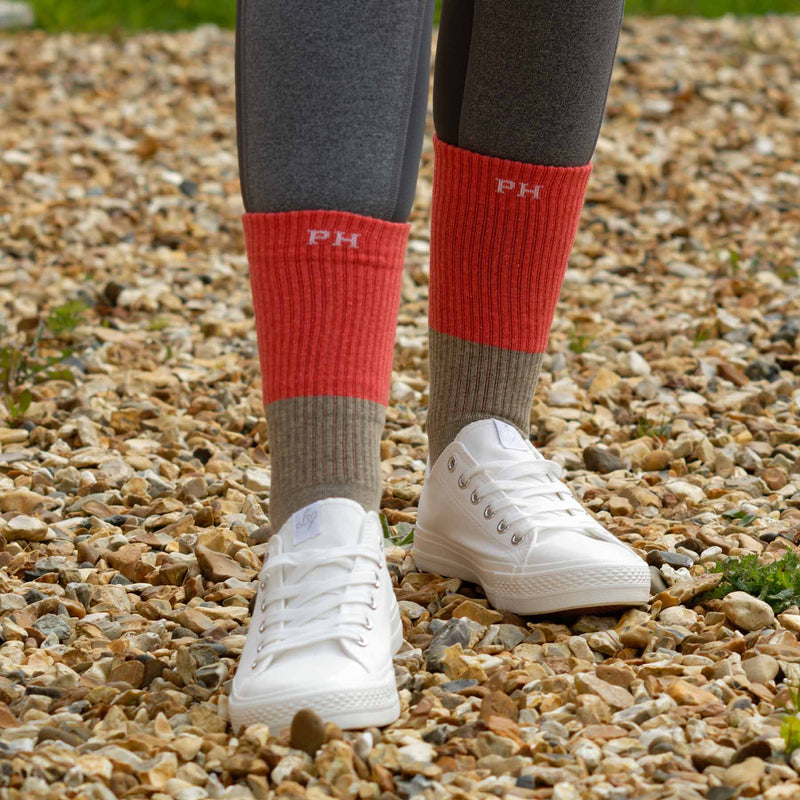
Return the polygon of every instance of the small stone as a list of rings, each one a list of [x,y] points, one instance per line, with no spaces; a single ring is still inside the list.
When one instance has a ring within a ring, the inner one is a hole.
[[[597,473],[604,474],[618,470],[625,469],[625,464],[622,459],[605,448],[594,446],[588,446],[583,451],[583,458],[586,469]]]
[[[738,787],[747,784],[752,784],[757,785],[764,774],[765,768],[763,760],[755,757],[745,759],[742,763],[734,764],[726,769],[722,777],[724,783],[730,786]]]
[[[721,609],[735,626],[747,631],[755,631],[772,626],[775,622],[775,616],[773,610],[767,603],[741,591],[736,591],[729,594],[723,599]]]
[[[313,757],[326,741],[325,724],[320,716],[311,709],[301,709],[293,716],[290,732],[290,743],[291,747],[305,752]]]
[[[47,525],[42,521],[35,517],[22,514],[13,517],[8,523],[8,526],[4,533],[9,540],[18,540],[38,542],[45,540],[47,533]]]
[[[483,698],[480,709],[479,718],[486,721],[491,716],[499,716],[508,718],[516,722],[518,718],[519,711],[516,703],[503,692],[495,691],[488,694]]]
[[[145,673],[145,664],[137,660],[128,660],[113,669],[108,677],[109,683],[116,682],[122,682],[128,684],[134,688],[140,688],[143,684]]]
[[[579,692],[597,695],[610,706],[617,709],[625,709],[634,704],[634,697],[625,689],[607,682],[590,673],[578,673],[575,677],[575,687]]]
[[[612,516],[620,516],[624,517],[631,516],[634,510],[632,503],[626,498],[618,496],[613,496],[609,498],[608,505],[608,509]]]
[[[692,559],[688,556],[670,551],[651,550],[647,553],[646,560],[649,565],[657,567],[661,567],[666,564],[676,569],[684,567],[686,568],[691,567],[693,563]]]
[[[771,489],[776,491],[783,488],[787,483],[787,477],[785,471],[775,468],[767,468],[761,473],[760,477],[767,485]]]
[[[765,684],[775,679],[780,670],[780,666],[777,660],[770,655],[760,654],[750,658],[744,659],[741,663],[744,671],[750,681],[754,683]]]
[[[196,548],[195,553],[200,568],[204,576],[210,580],[220,582],[233,578],[244,581],[250,581],[253,573],[243,568],[240,564],[230,557],[201,545]]]
[[[707,690],[681,679],[670,685],[666,692],[680,705],[691,705],[698,706],[721,703],[719,698]]]
[[[69,624],[61,617],[55,614],[45,614],[37,619],[33,624],[33,627],[45,636],[51,635],[55,635],[60,642],[64,642],[68,640],[71,634],[71,629]]]
[[[701,504],[705,499],[706,495],[702,488],[686,481],[670,481],[665,484],[665,489],[680,500],[687,500],[692,503],[697,504]]]
[[[459,604],[452,612],[452,618],[460,618],[465,617],[483,625],[489,625],[495,623],[501,622],[503,618],[502,614],[472,601],[466,600]]]
[[[667,468],[672,460],[672,456],[670,452],[666,450],[653,450],[645,455],[641,462],[642,469],[646,471],[659,471]]]

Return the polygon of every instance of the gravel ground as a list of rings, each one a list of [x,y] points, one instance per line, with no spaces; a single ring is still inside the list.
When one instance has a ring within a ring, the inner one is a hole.
[[[404,713],[389,729],[345,734],[311,717],[290,734],[254,725],[236,739],[225,720],[227,687],[240,654],[266,538],[270,474],[241,227],[235,150],[232,34],[212,29],[123,39],[26,34],[0,39],[0,314],[5,324],[0,370],[29,352],[27,366],[8,379],[21,421],[0,428],[0,798],[308,798],[479,797],[626,800],[756,797],[778,800],[800,797],[800,759],[785,752],[779,729],[791,682],[800,676],[799,609],[779,614],[745,594],[704,601],[701,593],[720,579],[705,570],[719,559],[753,553],[766,563],[794,550],[800,534],[800,247],[800,109],[800,19],[724,20],[631,19],[625,23],[603,134],[532,417],[533,439],[563,467],[576,493],[609,528],[640,551],[653,567],[652,605],[615,615],[527,619],[490,610],[477,587],[416,572],[409,545],[386,545],[408,642],[395,660]],[[383,458],[385,513],[398,542],[413,526],[426,456],[427,298],[432,147],[429,127],[412,225]],[[78,300],[87,306],[72,319],[65,303]]]

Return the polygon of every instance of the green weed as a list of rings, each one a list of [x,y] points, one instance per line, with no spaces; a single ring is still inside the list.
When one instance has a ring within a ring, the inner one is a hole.
[[[4,327],[0,326],[0,391],[9,410],[10,420],[15,421],[22,419],[32,403],[31,385],[35,382],[45,380],[63,380],[74,382],[73,372],[62,363],[75,351],[70,347],[57,344],[58,337],[72,331],[81,323],[85,305],[78,301],[71,301],[53,309],[37,328],[30,345],[22,346],[9,335]]]
[[[800,746],[800,717],[797,716],[800,711],[800,685],[796,684],[789,685],[791,704],[791,713],[784,714],[781,719],[780,734],[784,741],[786,755],[791,755],[792,752]]]
[[[744,556],[740,558],[730,558],[717,563],[711,568],[710,573],[723,573],[723,579],[720,585],[704,596],[708,599],[721,598],[734,591],[743,591],[768,603],[776,613],[781,613],[790,606],[800,602],[800,558],[792,551],[787,551],[780,559],[769,564],[759,563],[758,556],[754,554]]]

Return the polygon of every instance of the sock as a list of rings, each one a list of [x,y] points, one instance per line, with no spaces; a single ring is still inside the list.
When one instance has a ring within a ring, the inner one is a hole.
[[[330,497],[345,497],[360,503],[367,509],[378,509],[381,493],[379,449],[388,398],[402,271],[409,225],[340,211],[306,210],[268,213],[246,213],[243,219],[253,298],[271,462],[270,520],[276,532],[293,512],[314,501]]]
[[[578,223],[591,166],[568,167],[540,166],[488,156],[445,143],[435,136],[429,309],[430,399],[427,420],[431,466],[465,424],[492,416],[514,424],[527,439],[533,396],[556,305]]]

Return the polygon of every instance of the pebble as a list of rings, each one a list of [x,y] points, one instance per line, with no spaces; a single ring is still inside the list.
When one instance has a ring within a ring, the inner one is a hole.
[[[723,600],[721,609],[735,626],[747,631],[755,631],[772,626],[775,621],[775,616],[771,607],[767,603],[741,591],[730,592]]]

